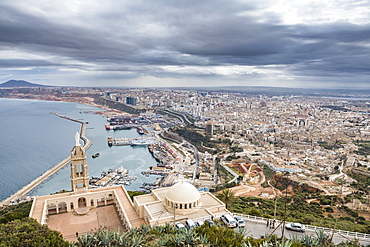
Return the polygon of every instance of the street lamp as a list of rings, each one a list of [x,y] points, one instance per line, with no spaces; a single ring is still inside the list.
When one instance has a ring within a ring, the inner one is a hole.
[[[276,193],[274,203],[274,218],[276,221],[276,215],[277,203],[277,199],[278,195]]]

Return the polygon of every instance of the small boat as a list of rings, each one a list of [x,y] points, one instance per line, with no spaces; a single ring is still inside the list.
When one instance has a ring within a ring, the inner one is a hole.
[[[100,154],[98,153],[96,153],[92,155],[92,158],[96,158],[100,156]]]
[[[144,129],[139,127],[138,126],[137,131],[140,135],[143,135],[144,133]]]

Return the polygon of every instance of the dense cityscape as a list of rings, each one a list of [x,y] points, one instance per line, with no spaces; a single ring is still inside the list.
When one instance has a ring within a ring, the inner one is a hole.
[[[101,114],[107,118],[106,130],[114,131],[135,127],[144,131],[144,138],[152,140],[148,146],[149,150],[158,161],[158,165],[142,172],[163,176],[156,183],[146,187],[141,193],[149,193],[154,189],[170,187],[185,178],[197,188],[215,193],[233,212],[265,217],[269,215],[274,219],[286,220],[281,208],[281,199],[290,197],[294,202],[299,195],[310,205],[317,203],[325,218],[338,218],[362,225],[357,231],[367,233],[369,218],[369,198],[368,193],[369,161],[366,157],[369,153],[369,101],[365,98],[359,98],[353,95],[316,96],[259,94],[229,91],[182,89],[117,89],[38,87],[28,88],[11,88],[3,87],[0,91],[1,97],[73,102],[92,105],[102,109],[92,114]],[[273,200],[276,209],[260,207],[246,210],[240,210],[239,201],[249,197],[250,203],[254,200]],[[339,222],[332,225],[315,220],[290,216],[290,220],[327,227],[351,227]],[[223,191],[233,194],[235,198],[229,202]],[[111,139],[112,145],[121,145],[118,140]],[[93,187],[100,184],[95,182]]]
[[[28,0],[0,0],[0,247],[96,246],[253,247],[370,247],[370,56],[370,2],[361,0],[307,0],[301,1],[277,0],[224,0],[184,1],[150,0],[130,1],[66,0],[62,1]]]

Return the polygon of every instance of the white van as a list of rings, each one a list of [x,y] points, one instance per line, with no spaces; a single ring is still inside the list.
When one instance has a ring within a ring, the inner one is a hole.
[[[237,222],[236,222],[235,218],[228,214],[225,214],[221,216],[221,220],[230,228],[232,228],[237,226]]]
[[[191,229],[196,227],[196,226],[193,220],[191,219],[189,219],[185,221],[185,224],[186,228]]]

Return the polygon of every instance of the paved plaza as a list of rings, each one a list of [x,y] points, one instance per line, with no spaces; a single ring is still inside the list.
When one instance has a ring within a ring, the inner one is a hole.
[[[107,206],[99,207],[90,209],[86,214],[80,215],[75,212],[61,213],[48,216],[48,227],[54,230],[60,231],[65,239],[69,241],[77,241],[76,234],[77,232],[80,236],[86,233],[95,231],[100,228],[104,228],[118,230],[123,230],[117,213],[113,205],[109,205]]]

